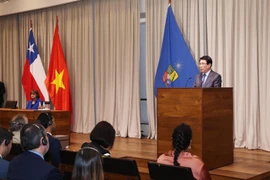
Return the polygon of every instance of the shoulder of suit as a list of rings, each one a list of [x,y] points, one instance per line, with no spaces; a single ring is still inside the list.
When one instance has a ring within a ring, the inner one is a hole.
[[[219,76],[220,74],[212,70],[211,71],[210,73],[214,75]]]

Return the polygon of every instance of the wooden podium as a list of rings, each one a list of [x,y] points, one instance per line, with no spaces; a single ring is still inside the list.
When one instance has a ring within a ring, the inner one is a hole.
[[[203,160],[209,170],[233,163],[233,92],[232,88],[163,88],[158,89],[157,104],[157,154],[158,156],[172,148],[172,133],[175,127],[181,123],[185,123],[191,126],[193,134],[190,152],[194,155],[196,155]]]

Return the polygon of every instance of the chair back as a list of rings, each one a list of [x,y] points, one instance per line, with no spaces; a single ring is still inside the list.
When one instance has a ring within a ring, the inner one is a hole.
[[[63,175],[63,179],[66,180],[71,180],[72,178],[72,174],[74,165],[77,152],[73,151],[72,151],[61,149],[60,152],[61,164],[59,165],[59,169],[60,171]]]
[[[107,180],[115,179],[122,180],[127,180],[125,179],[134,180],[140,180],[140,176],[137,165],[135,160],[120,158],[105,157],[104,156],[103,161],[104,179]]]
[[[11,161],[14,157],[22,153],[23,151],[23,149],[22,149],[20,144],[18,144],[12,143],[12,147],[9,154],[4,158],[8,161]]]
[[[174,180],[194,180],[194,179],[191,168],[187,167],[179,166],[172,166],[168,165],[160,164],[156,162],[148,162],[149,175],[150,175],[151,180],[163,180],[167,179]]]

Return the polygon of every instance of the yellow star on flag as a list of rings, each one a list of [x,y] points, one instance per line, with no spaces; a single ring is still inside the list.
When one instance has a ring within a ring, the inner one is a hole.
[[[55,78],[51,83],[51,84],[55,84],[56,86],[56,95],[59,89],[60,88],[66,89],[65,88],[64,84],[62,80],[64,72],[64,68],[59,75],[58,71],[57,73],[57,70],[55,70]]]

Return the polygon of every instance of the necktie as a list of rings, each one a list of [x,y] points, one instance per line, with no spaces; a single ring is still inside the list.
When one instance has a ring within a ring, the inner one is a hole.
[[[206,76],[207,75],[203,73],[202,82],[202,87],[204,87]]]

